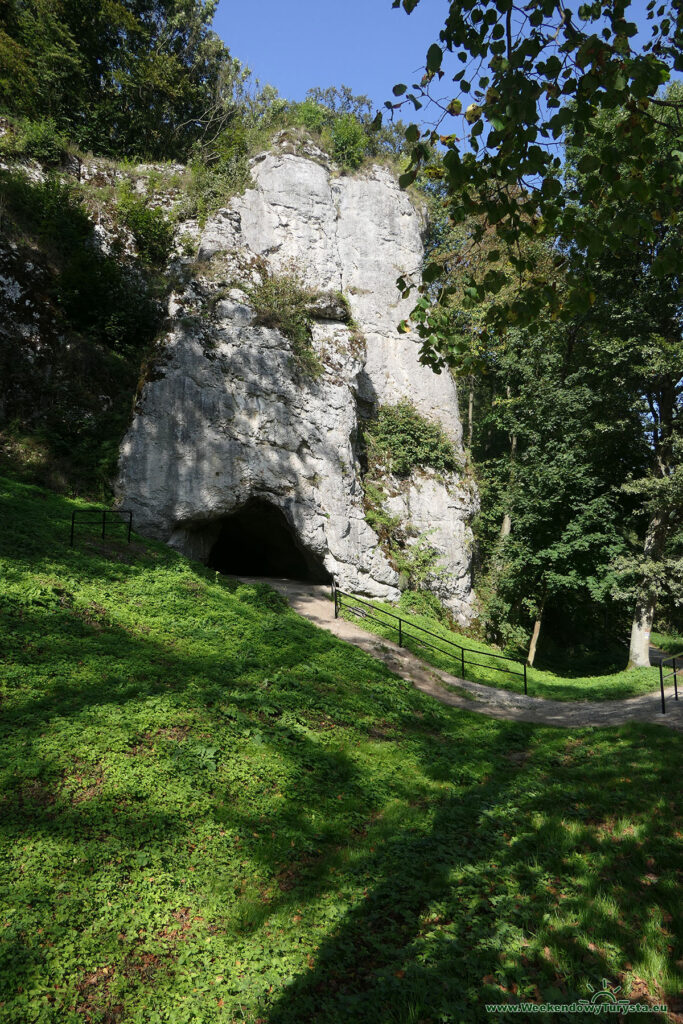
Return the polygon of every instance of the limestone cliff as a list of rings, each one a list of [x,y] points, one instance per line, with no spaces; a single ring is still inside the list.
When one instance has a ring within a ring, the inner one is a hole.
[[[358,438],[360,420],[385,404],[408,398],[423,415],[439,421],[459,451],[462,443],[455,384],[448,374],[438,376],[419,364],[417,344],[395,327],[411,309],[394,286],[398,274],[418,268],[422,258],[422,217],[387,169],[377,167],[356,177],[337,176],[320,153],[302,156],[282,145],[253,161],[254,186],[200,228],[192,222],[179,228],[196,240],[197,256],[183,260],[185,279],[170,300],[168,330],[122,446],[118,490],[123,504],[134,512],[137,529],[158,536],[189,555],[208,561],[229,516],[258,502],[281,510],[311,570],[336,575],[345,590],[393,599],[399,596],[399,577],[366,519]],[[460,475],[414,471],[408,482],[394,488],[389,503],[421,531],[430,529],[448,575],[433,585],[457,617],[466,622],[472,611],[469,520],[476,498]],[[310,377],[296,369],[290,342],[276,329],[256,325],[247,290],[267,272],[296,274],[325,297],[314,311],[313,345],[323,372]],[[335,293],[343,293],[355,322],[350,326],[344,304],[334,300]]]

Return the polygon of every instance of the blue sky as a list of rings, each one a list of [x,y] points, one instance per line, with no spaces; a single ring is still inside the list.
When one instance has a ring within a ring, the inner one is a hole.
[[[411,83],[421,76],[427,48],[438,36],[450,4],[448,0],[423,0],[409,17],[402,9],[392,9],[391,0],[221,0],[213,26],[235,56],[247,64],[261,81],[275,86],[283,97],[294,100],[303,99],[307,90],[314,86],[349,85],[355,93],[368,95],[378,110],[392,95],[392,87],[399,82]],[[627,14],[641,29],[640,40],[648,39],[650,32],[646,17],[647,0],[633,0]],[[408,121],[414,118],[411,106],[406,106],[401,116]]]
[[[349,85],[355,93],[369,95],[377,108],[392,97],[392,86],[400,81],[412,82],[423,67],[427,47],[437,39],[449,5],[447,0],[424,0],[409,17],[402,9],[392,9],[391,0],[248,0],[221,0],[213,26],[235,56],[248,65],[258,78],[275,86],[283,97],[295,100],[303,99],[307,90],[314,86]]]

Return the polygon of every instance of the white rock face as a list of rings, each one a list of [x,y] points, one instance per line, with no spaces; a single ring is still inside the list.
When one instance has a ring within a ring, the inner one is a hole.
[[[412,305],[402,300],[394,284],[400,273],[413,271],[421,264],[423,219],[386,169],[376,167],[362,177],[335,177],[325,163],[277,150],[255,160],[252,172],[256,185],[210,220],[200,235],[198,258],[204,272],[170,300],[171,325],[155,370],[144,387],[133,423],[122,445],[119,490],[123,504],[134,511],[136,528],[165,540],[192,557],[207,559],[227,517],[258,497],[283,511],[301,549],[348,591],[392,599],[399,597],[398,576],[366,521],[358,446],[359,415],[369,415],[379,405],[409,398],[423,415],[440,421],[458,449],[462,436],[454,381],[419,365],[417,344],[395,329]],[[421,531],[429,530],[449,576],[434,586],[454,613],[465,622],[472,615],[469,520],[477,499],[454,473],[443,479],[417,471],[390,502]],[[296,369],[290,342],[276,330],[256,325],[245,292],[234,285],[254,281],[259,265],[274,273],[295,272],[313,289],[345,294],[366,346],[346,324],[328,319],[337,304],[321,302],[312,342],[324,369],[317,378]]]

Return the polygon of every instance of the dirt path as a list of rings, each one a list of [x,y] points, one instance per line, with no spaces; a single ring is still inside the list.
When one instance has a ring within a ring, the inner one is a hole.
[[[566,728],[616,726],[635,721],[656,724],[683,732],[683,701],[674,702],[673,687],[667,690],[667,714],[661,714],[659,691],[628,699],[594,702],[587,701],[563,702],[517,694],[461,679],[429,665],[396,643],[367,632],[353,622],[334,618],[334,610],[328,587],[277,579],[242,578],[245,582],[266,583],[285,596],[292,608],[317,626],[358,647],[385,663],[394,673],[411,682],[420,690],[445,704],[500,719],[522,721]],[[455,687],[455,691],[444,687]]]

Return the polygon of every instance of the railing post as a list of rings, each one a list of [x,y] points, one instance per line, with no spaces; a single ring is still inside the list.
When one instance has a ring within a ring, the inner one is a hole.
[[[664,684],[663,665],[663,658],[660,658],[659,668],[660,678],[661,703],[662,707],[662,714],[666,713],[665,702]]]
[[[398,642],[400,647],[404,646],[403,645],[402,638],[402,620],[399,616],[398,622],[399,624],[398,628],[399,636]]]
[[[465,656],[464,658],[465,651],[463,647],[461,647],[461,678],[465,679]]]
[[[102,533],[101,535],[103,540],[105,539],[106,525],[106,511],[103,511],[102,516]]]
[[[675,695],[675,699],[678,700],[677,674],[677,670],[678,672],[676,661],[676,657],[674,657],[673,660],[674,687]]]
[[[127,538],[127,542],[129,545],[131,541],[132,523],[132,511],[128,512],[129,517],[128,528]]]
[[[523,665],[524,675],[524,694],[528,696],[527,675],[527,668],[526,661]]]
[[[336,620],[338,617],[338,597],[337,592],[336,577],[332,576],[332,594],[334,602],[334,616]]]
[[[74,539],[75,521],[76,509],[72,513],[71,521],[70,540],[70,546],[73,547],[74,545]]]

